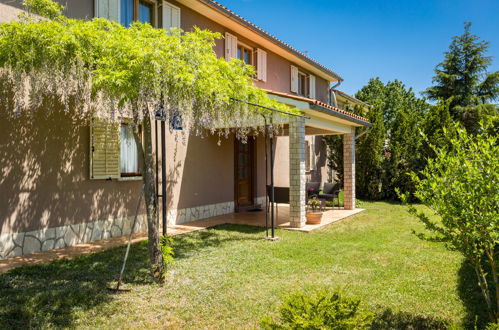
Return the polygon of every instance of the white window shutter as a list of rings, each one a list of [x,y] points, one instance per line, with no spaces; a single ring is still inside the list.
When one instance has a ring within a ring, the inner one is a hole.
[[[310,171],[311,167],[310,158],[311,160],[310,153],[311,155],[311,150],[310,145],[308,140],[306,140],[305,143],[305,169],[306,171]]]
[[[120,18],[120,0],[95,0],[94,4],[95,12],[95,17],[105,18],[111,21],[119,22]]]
[[[164,0],[162,6],[163,10],[162,13],[163,19],[162,17],[163,23],[163,29],[168,30],[172,28],[181,28],[181,9],[165,1]]]
[[[316,77],[312,75],[310,75],[309,80],[309,97],[312,99],[316,99]]]
[[[264,50],[260,49],[257,49],[257,79],[266,82],[267,80],[267,54]]]
[[[181,29],[181,19],[180,8],[173,7],[172,12],[172,27]]]
[[[298,68],[294,66],[291,66],[291,92],[298,93]]]
[[[229,33],[225,33],[225,57],[227,61],[229,61],[233,58],[237,58],[237,37]]]

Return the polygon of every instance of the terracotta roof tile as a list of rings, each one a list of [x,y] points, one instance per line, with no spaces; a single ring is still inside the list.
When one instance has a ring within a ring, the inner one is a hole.
[[[264,89],[265,92],[276,95],[290,98],[306,102],[310,104],[317,105],[327,109],[352,118],[364,122],[369,123],[369,120],[361,116],[355,114],[351,112],[345,111],[327,104],[318,100],[292,94],[270,90]]]
[[[264,30],[258,26],[239,15],[234,12],[220,3],[214,0],[200,0],[205,3],[231,16],[248,27],[252,28],[256,32],[261,34],[280,46],[289,50],[290,51],[326,73],[335,76],[339,80],[344,81],[337,73],[316,61],[311,58],[300,51],[271,34]]]

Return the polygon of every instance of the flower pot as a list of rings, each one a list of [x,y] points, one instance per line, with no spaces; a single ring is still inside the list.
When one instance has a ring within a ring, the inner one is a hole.
[[[314,225],[315,224],[320,224],[321,222],[322,216],[322,212],[314,212],[310,213],[307,213],[306,216],[306,223]]]

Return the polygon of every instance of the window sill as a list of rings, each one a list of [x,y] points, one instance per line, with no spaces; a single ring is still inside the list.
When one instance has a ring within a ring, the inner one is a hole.
[[[142,181],[143,179],[143,177],[141,176],[132,176],[128,177],[121,177],[116,180],[120,181]]]

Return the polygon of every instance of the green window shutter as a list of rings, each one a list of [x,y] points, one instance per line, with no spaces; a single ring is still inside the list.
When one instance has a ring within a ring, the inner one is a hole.
[[[90,148],[90,179],[115,179],[120,177],[120,146],[119,123],[110,122],[100,119],[94,118],[91,123],[90,130]]]
[[[119,9],[120,0],[95,0],[94,4],[95,12],[95,17],[105,18],[111,21],[119,22],[120,14],[120,7]]]

